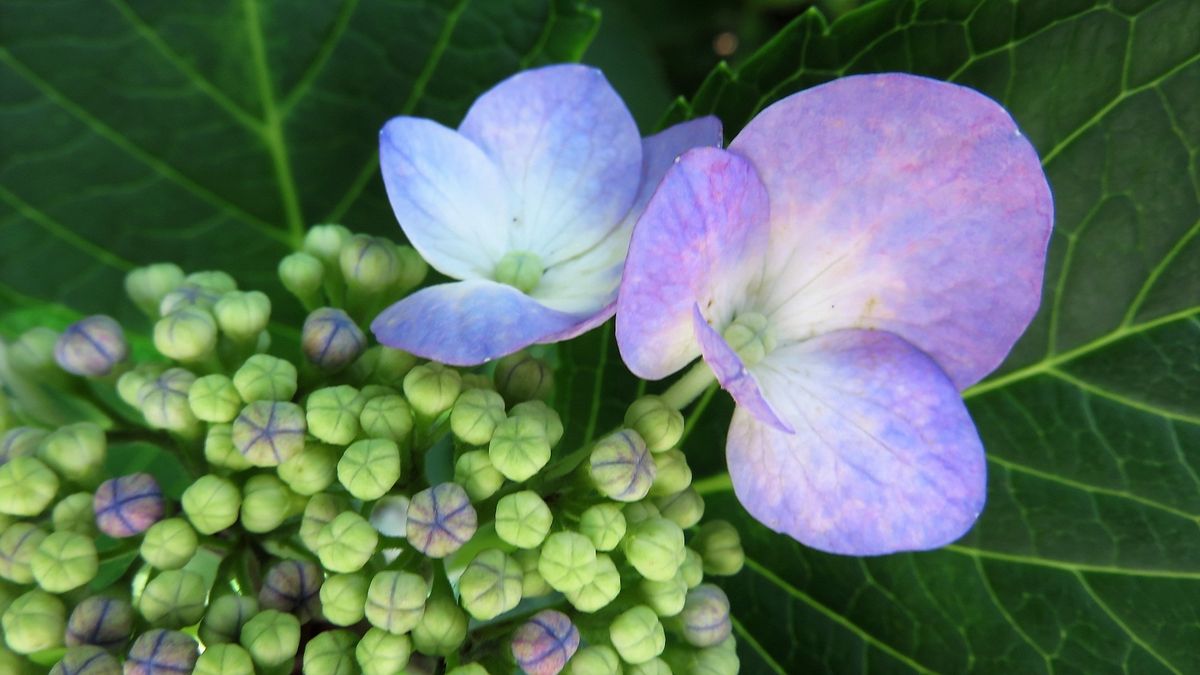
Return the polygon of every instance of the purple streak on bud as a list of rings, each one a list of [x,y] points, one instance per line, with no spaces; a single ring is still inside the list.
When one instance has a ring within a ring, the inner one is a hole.
[[[116,364],[126,359],[128,355],[128,345],[120,325],[110,317],[96,314],[69,325],[58,340],[55,349],[55,360],[62,369],[73,374],[87,377],[102,376],[108,374]]]
[[[65,645],[72,646],[89,644],[111,650],[119,648],[128,640],[133,617],[132,608],[128,602],[118,598],[103,596],[93,596],[81,601],[73,610],[68,619],[65,637]]]
[[[239,452],[252,464],[259,466],[276,466],[299,453],[303,449],[307,423],[303,410],[295,404],[289,402],[267,401],[257,401],[246,406],[233,423],[232,439]]]
[[[179,675],[191,672],[198,657],[198,650],[196,641],[188,635],[178,631],[159,629],[154,629],[140,635],[130,649],[125,665],[125,675]]]
[[[326,371],[338,371],[349,365],[362,354],[366,347],[366,338],[362,331],[343,310],[331,308],[320,308],[309,314],[303,325],[301,343],[302,348],[309,361]]]
[[[303,622],[320,615],[320,602],[319,593],[323,578],[322,568],[310,561],[284,560],[272,566],[265,576],[259,595],[259,603],[262,609],[272,609],[294,614]]]
[[[464,489],[455,483],[443,483],[422,491],[412,497],[407,514],[406,532],[409,544],[429,557],[442,558],[457,550],[473,536],[477,528],[477,515]]]
[[[512,644],[512,653],[518,664],[528,675],[555,675],[560,672],[579,647],[580,634],[567,615],[556,610],[545,610],[535,615],[515,632]]]
[[[162,492],[154,477],[147,473],[136,473],[104,481],[96,491],[92,502],[98,528],[104,533],[116,538],[130,537],[142,533],[161,518],[164,513]]]

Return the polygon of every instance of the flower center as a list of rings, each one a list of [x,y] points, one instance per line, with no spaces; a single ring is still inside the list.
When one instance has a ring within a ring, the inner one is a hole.
[[[727,343],[738,355],[746,367],[752,366],[759,362],[776,347],[776,340],[766,317],[756,312],[738,314],[724,331],[723,336]]]
[[[526,251],[513,251],[506,254],[497,264],[494,271],[495,281],[512,286],[525,293],[529,292],[537,286],[544,272],[544,268],[540,259],[536,254]]]

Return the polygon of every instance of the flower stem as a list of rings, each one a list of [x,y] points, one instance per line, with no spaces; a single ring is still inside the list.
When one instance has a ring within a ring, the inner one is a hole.
[[[703,394],[714,381],[715,376],[704,360],[699,360],[690,370],[661,394],[661,398],[669,405],[679,410],[685,408]]]

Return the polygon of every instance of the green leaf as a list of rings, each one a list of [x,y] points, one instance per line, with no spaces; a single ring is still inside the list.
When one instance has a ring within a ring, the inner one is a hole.
[[[815,553],[754,523],[737,504],[723,475],[705,480],[710,514],[731,519],[745,536],[748,569],[729,581],[746,672],[1075,672],[1200,673],[1200,411],[1200,45],[1200,5],[1190,0],[1118,0],[1110,3],[988,0],[880,1],[828,24],[815,11],[802,16],[737,71],[718,67],[692,101],[675,106],[671,117],[717,112],[732,136],[756,111],[790,93],[848,73],[902,70],[955,81],[981,90],[1006,105],[1041,154],[1056,198],[1056,221],[1041,312],[1002,370],[965,394],[989,454],[989,502],[978,524],[963,540],[940,551],[863,560]],[[689,457],[711,466],[718,452],[708,432],[693,434]],[[722,434],[727,415],[712,415],[703,427]]]
[[[521,67],[580,58],[599,17],[573,0],[456,0],[297,2],[278,0],[218,0],[200,3],[167,2],[2,0],[0,10],[0,127],[21,132],[6,134],[0,176],[0,287],[87,313],[106,312],[123,321],[142,320],[121,297],[121,277],[132,265],[171,259],[189,270],[220,268],[232,272],[243,286],[277,292],[275,264],[311,222],[341,221],[355,230],[400,236],[377,173],[377,131],[388,118],[401,114],[424,115],[455,126],[477,94]],[[280,302],[275,313],[294,322],[301,312],[297,302]]]
[[[109,443],[105,467],[110,476],[120,476],[140,472],[150,473],[155,479],[166,497],[178,501],[193,479],[175,452],[171,452],[154,443],[143,441]]]

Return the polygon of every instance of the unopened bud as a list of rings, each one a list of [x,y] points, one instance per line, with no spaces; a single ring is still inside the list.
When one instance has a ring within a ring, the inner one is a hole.
[[[357,675],[358,669],[355,662],[354,651],[358,635],[347,630],[326,630],[318,634],[307,642],[304,648],[303,661],[303,672],[312,675]]]
[[[310,497],[304,508],[299,531],[300,538],[306,547],[315,554],[318,550],[320,545],[320,533],[326,525],[346,509],[347,505],[344,500],[327,493],[321,493]]]
[[[33,457],[24,456],[15,458],[0,467],[0,495],[4,495],[0,502],[0,513],[16,516],[38,516],[50,505],[57,493],[59,486],[59,480],[56,474],[43,462]]]
[[[244,648],[236,644],[206,644],[206,649],[198,658],[192,675],[247,675],[254,672],[254,666],[249,654]]]
[[[680,568],[679,573],[689,589],[694,588],[702,582],[704,573],[702,556],[690,547],[685,549],[685,556],[684,561]]]
[[[476,450],[464,453],[455,461],[454,481],[463,487],[472,501],[477,502],[484,500],[496,493],[503,484],[505,478],[492,464],[487,452],[482,450]]]
[[[243,342],[255,340],[260,333],[267,329],[271,313],[271,303],[269,297],[259,291],[233,291],[225,294],[214,304],[213,313],[221,331],[233,339]]]
[[[122,599],[105,596],[93,596],[82,600],[72,611],[66,625],[65,641],[68,646],[89,644],[110,650],[116,649],[124,645],[128,638],[133,619],[133,613],[130,604]]]
[[[256,401],[246,406],[234,421],[232,429],[232,439],[235,446],[248,462],[255,466],[266,467],[277,466],[298,453],[305,444],[306,422],[303,409],[293,403],[277,401]]]
[[[620,658],[614,649],[607,645],[592,645],[579,650],[570,661],[566,670],[567,675],[621,675],[622,671]]]
[[[237,642],[245,623],[258,612],[258,604],[255,598],[234,594],[225,594],[213,599],[199,628],[198,634],[201,640],[207,645]]]
[[[413,627],[411,635],[415,649],[428,655],[446,656],[461,646],[466,638],[468,623],[467,617],[452,598],[444,595],[435,595],[427,601],[425,609],[417,625]]]
[[[140,394],[142,387],[154,380],[161,374],[162,369],[156,365],[150,364],[141,364],[122,374],[117,381],[117,392],[122,401],[134,408],[140,409]]]
[[[655,504],[649,501],[640,501],[628,504],[623,509],[623,513],[628,527],[649,519],[663,517]]]
[[[347,367],[357,359],[366,347],[366,337],[354,321],[343,310],[326,307],[318,309],[309,314],[302,327],[301,344],[302,349],[309,361],[326,372],[337,372]]]
[[[487,549],[478,554],[467,566],[460,577],[459,586],[462,606],[474,618],[481,621],[487,621],[516,607],[521,600],[522,580],[523,576],[519,564],[504,552],[497,549]]]
[[[122,675],[122,667],[115,657],[98,647],[89,644],[70,648],[65,652],[62,658],[50,671],[50,675]]]
[[[241,471],[253,467],[233,443],[232,436],[232,424],[211,424],[205,439],[204,450],[205,459],[210,464],[233,471]]]
[[[540,558],[540,551],[536,549],[516,550],[511,556],[520,566],[523,575],[522,582],[522,597],[527,598],[541,597],[553,593],[554,589],[549,586],[538,570],[538,562]]]
[[[140,548],[141,557],[153,567],[163,570],[177,569],[183,567],[197,551],[198,541],[195,530],[182,518],[172,518],[160,521],[147,530]]]
[[[703,584],[688,592],[685,605],[680,616],[680,624],[684,638],[693,645],[699,647],[709,647],[717,645],[729,637],[732,631],[729,600],[723,590],[713,584]]]
[[[651,497],[659,497],[676,494],[689,486],[692,480],[692,472],[683,453],[675,448],[669,450],[661,451],[652,456],[656,469],[656,476],[649,492]]]
[[[60,335],[50,328],[39,326],[25,331],[10,345],[7,357],[8,365],[20,374],[34,378],[53,379],[62,380],[62,368],[57,363],[55,353]]]
[[[365,616],[372,625],[379,629],[395,635],[400,635],[411,631],[419,622],[426,608],[426,598],[430,589],[424,579],[418,575],[407,572],[389,570],[377,573],[372,579],[366,593]]]
[[[424,259],[413,247],[405,245],[397,245],[395,249],[399,263],[400,272],[395,287],[396,295],[403,295],[419,286],[424,280],[428,272],[428,264]]]
[[[323,570],[313,562],[297,560],[283,560],[271,566],[264,577],[258,598],[260,607],[264,609],[272,609],[293,614],[303,623],[310,619],[321,615],[322,607],[319,595],[324,575]]]
[[[266,533],[278,527],[289,517],[296,502],[296,495],[276,476],[268,474],[260,474],[249,478],[243,487],[243,495],[239,514],[242,525],[247,531],[255,533]]]
[[[45,591],[35,589],[27,592],[13,600],[0,619],[4,638],[9,648],[20,654],[28,654],[59,646],[63,644],[66,621],[66,610],[61,600]]]
[[[581,588],[592,580],[596,572],[596,549],[588,538],[578,533],[567,531],[560,531],[548,536],[542,547],[538,562],[538,571],[548,584],[556,590],[564,593]]]
[[[400,271],[399,260],[392,242],[385,239],[360,234],[351,236],[342,246],[339,252],[340,269],[348,287],[367,293],[382,293],[398,282]]]
[[[96,424],[89,422],[82,422],[61,427],[47,436],[42,443],[38,455],[48,466],[68,480],[79,483],[88,482],[102,470],[106,454],[107,445],[104,431]]]
[[[552,512],[545,502],[535,491],[522,491],[501,497],[496,506],[495,525],[497,535],[504,541],[517,548],[530,549],[541,545],[549,533],[553,520]]]
[[[611,642],[624,661],[635,665],[647,662],[659,656],[665,648],[665,633],[663,627],[654,611],[647,606],[639,605],[626,611],[613,620],[610,629],[610,638]]]
[[[138,610],[150,624],[175,628],[196,624],[204,616],[208,588],[202,576],[196,572],[184,569],[165,571],[151,579],[143,590],[138,602]]]
[[[215,533],[232,526],[237,520],[241,503],[241,495],[236,485],[227,479],[214,475],[206,475],[198,479],[184,491],[181,500],[183,511],[196,530],[206,535]]]
[[[734,526],[725,521],[717,520],[703,524],[690,545],[702,556],[705,574],[720,576],[731,576],[740,571],[744,563],[745,558],[738,531]]]
[[[13,459],[20,457],[27,457],[35,455],[43,440],[48,436],[48,432],[39,428],[24,426],[19,426],[8,430],[0,440],[0,465],[6,464]]]
[[[687,529],[692,527],[698,523],[702,517],[705,509],[705,504],[702,497],[693,487],[688,488],[672,495],[656,499],[655,503],[663,517],[673,521],[682,528]]]
[[[303,243],[303,251],[313,256],[328,265],[336,265],[341,249],[352,236],[350,230],[339,224],[319,224],[311,227],[306,234]]]
[[[233,420],[242,406],[243,402],[231,379],[223,374],[213,374],[197,378],[188,390],[188,398],[190,409],[196,418],[205,422],[226,423]]]
[[[363,385],[374,384],[386,386],[398,389],[402,387],[404,378],[411,369],[417,365],[418,361],[417,357],[405,351],[380,345],[376,345],[366,350],[351,366],[350,375],[355,381]]]
[[[574,608],[582,612],[593,613],[607,606],[619,595],[621,588],[621,576],[612,560],[606,553],[596,554],[595,573],[591,581],[578,589],[563,593]]]
[[[376,552],[378,544],[378,532],[361,516],[351,511],[347,511],[340,514],[321,530],[318,536],[319,544],[317,553],[322,565],[332,572],[348,573],[360,570]]]
[[[504,399],[497,392],[481,389],[470,389],[463,392],[454,403],[450,417],[451,430],[458,439],[472,445],[481,446],[489,444],[498,425],[506,419]]]
[[[534,476],[549,462],[551,455],[551,448],[542,426],[535,420],[522,416],[514,416],[506,419],[498,425],[489,445],[489,456],[494,466],[506,477],[517,482],[522,482]]]
[[[325,270],[320,260],[310,254],[302,252],[297,252],[284,257],[280,262],[277,269],[278,276],[284,288],[306,304],[315,304],[319,299],[319,295],[325,276]]]
[[[133,269],[126,276],[124,282],[126,293],[138,308],[151,317],[157,317],[160,304],[166,295],[180,286],[184,281],[184,273],[177,265],[170,263],[159,263]]]
[[[431,420],[450,409],[461,392],[461,378],[457,371],[438,363],[428,363],[411,369],[405,377],[403,383],[404,394],[415,412],[426,419]]]
[[[414,425],[413,413],[408,403],[400,395],[385,395],[368,399],[359,418],[361,432],[368,437],[388,439],[398,443],[404,442],[412,432]]]
[[[179,432],[187,432],[197,428],[198,422],[191,410],[189,398],[190,389],[196,378],[190,371],[180,368],[171,368],[144,384],[138,392],[139,407],[148,424],[155,428]]]
[[[52,510],[52,522],[54,531],[72,532],[87,536],[94,536],[97,532],[92,504],[93,504],[93,493],[79,492],[68,496],[60,500]]]
[[[319,593],[323,616],[330,622],[339,626],[351,626],[363,620],[369,582],[367,576],[361,573],[350,573],[348,574],[335,574],[326,579],[320,588]]]
[[[642,663],[629,666],[627,670],[628,675],[673,675],[673,671],[668,663],[661,658],[656,657],[648,661]]]
[[[461,665],[447,671],[446,675],[489,675],[489,671],[482,665],[478,663],[470,663]]]
[[[264,401],[289,401],[295,395],[297,388],[297,370],[292,364],[279,358],[264,354],[255,354],[247,359],[243,365],[234,373],[232,381],[242,400],[247,402]]]
[[[580,518],[579,531],[591,541],[598,551],[611,551],[617,546],[625,535],[627,527],[626,520],[619,506],[613,504],[603,503],[591,506],[582,513]]]
[[[219,270],[205,270],[188,274],[185,278],[184,283],[205,289],[219,296],[219,295],[237,290],[237,285],[235,279],[227,273]]]
[[[643,499],[648,493],[656,477],[655,463],[640,436],[634,431],[626,429],[612,433],[596,442],[589,459],[589,474],[596,489],[606,496],[617,501],[632,502]]]
[[[77,588],[91,581],[98,573],[98,556],[92,538],[69,532],[54,532],[41,541],[34,553],[30,564],[35,580],[40,587],[49,592],[60,594]]]
[[[650,452],[662,452],[675,446],[681,439],[684,428],[684,420],[682,414],[659,397],[651,395],[640,398],[628,408],[624,420],[626,426],[636,431],[643,438]]]
[[[337,465],[338,480],[354,498],[366,501],[378,499],[388,492],[399,479],[401,472],[400,454],[398,446],[393,441],[382,439],[370,439],[355,442],[346,449]]]
[[[528,675],[556,675],[562,671],[578,649],[580,641],[579,632],[566,614],[555,610],[542,610],[515,631],[512,642],[512,653],[519,667]]]
[[[412,498],[408,509],[406,527],[408,543],[417,550],[432,558],[443,558],[458,550],[475,534],[477,527],[477,514],[463,488],[455,483],[442,483],[417,493]]]
[[[164,509],[162,491],[153,476],[147,473],[135,473],[106,481],[99,486],[93,498],[93,507],[98,528],[104,533],[112,537],[119,538],[134,536],[145,531],[163,517]]]
[[[0,535],[0,577],[18,584],[31,584],[34,580],[33,571],[31,566],[35,553],[47,534],[44,530],[31,523],[19,521],[11,524]]]
[[[553,371],[547,363],[524,352],[520,352],[502,358],[498,361],[494,375],[497,390],[511,404],[527,401],[544,399],[548,397],[554,386]]]
[[[642,599],[659,617],[669,617],[677,615],[683,610],[689,589],[681,573],[677,573],[674,577],[665,581],[642,580],[639,585]]]
[[[110,317],[102,315],[95,315],[80,320],[67,327],[58,339],[55,348],[55,360],[62,369],[73,374],[88,377],[105,376],[128,357],[128,345],[122,329],[118,323]]]
[[[291,661],[298,651],[300,639],[300,622],[295,616],[275,610],[263,610],[247,621],[241,630],[240,643],[250,655],[253,662],[261,669],[275,668]]]
[[[405,537],[407,532],[407,514],[410,502],[408,497],[400,495],[382,497],[375,504],[372,509],[369,520],[372,526],[381,534],[386,537],[401,538]]]
[[[627,559],[643,577],[657,581],[665,581],[671,579],[676,574],[683,562],[685,554],[684,534],[681,528],[673,522],[662,518],[652,518],[632,525],[622,544]]]
[[[129,651],[125,666],[125,675],[158,675],[162,673],[192,673],[198,657],[198,646],[194,638],[187,634],[176,630],[155,629],[144,633],[135,640]]]
[[[367,630],[355,648],[356,659],[364,675],[392,675],[403,671],[408,663],[412,652],[411,638],[406,634],[398,635],[374,627]]]
[[[306,416],[309,433],[326,442],[337,445],[346,445],[353,441],[360,429],[359,420],[366,401],[355,388],[345,385],[319,389],[311,393],[305,402]]]
[[[325,490],[337,479],[337,468],[341,453],[340,449],[321,443],[307,443],[301,451],[284,462],[277,467],[277,475],[296,493],[302,495],[312,495]]]
[[[210,310],[224,291],[218,291],[185,281],[180,286],[164,295],[158,307],[158,316],[165,317],[180,310],[191,308]]]
[[[216,347],[218,334],[216,321],[208,310],[197,307],[186,307],[175,311],[161,318],[154,326],[154,343],[157,350],[164,355],[175,360],[185,362],[194,362],[205,358],[211,354]]]

